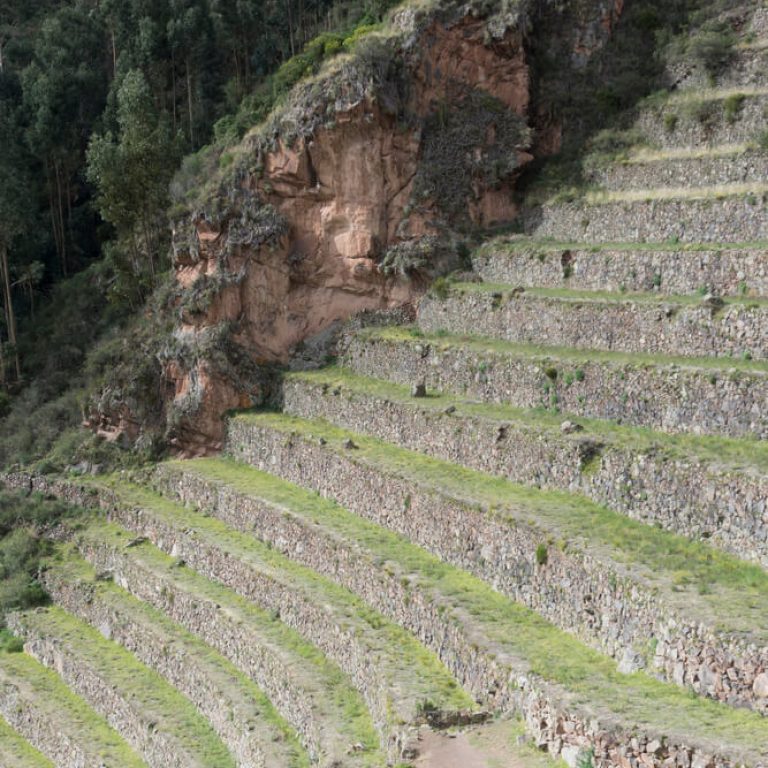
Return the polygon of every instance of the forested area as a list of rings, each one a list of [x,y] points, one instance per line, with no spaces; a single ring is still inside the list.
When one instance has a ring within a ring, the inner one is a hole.
[[[265,117],[281,94],[318,65],[326,54],[340,49],[343,35],[380,20],[385,6],[381,0],[344,2],[322,0],[0,0],[0,305],[0,417],[5,417],[0,463],[40,457],[61,433],[79,422],[85,384],[93,383],[112,361],[114,349],[88,357],[95,340],[117,330],[142,306],[168,270],[170,183],[185,156],[194,168],[194,154],[211,143],[229,143]]]

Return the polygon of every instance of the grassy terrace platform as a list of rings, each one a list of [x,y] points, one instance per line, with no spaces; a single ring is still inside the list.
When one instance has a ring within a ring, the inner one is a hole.
[[[574,290],[567,288],[516,288],[512,285],[488,283],[453,283],[439,295],[432,294],[420,303],[419,326],[431,332],[478,333],[514,343],[563,344],[588,350],[596,349],[668,356],[706,356],[766,360],[768,352],[764,337],[768,332],[768,299],[731,297],[704,304],[700,295],[675,296],[649,292],[625,292]]]
[[[376,659],[377,672],[388,682],[387,690],[398,697],[390,702],[396,710],[413,708],[412,716],[418,703],[427,700],[446,711],[473,708],[473,701],[457,684],[434,654],[426,649],[400,627],[388,621],[349,592],[309,569],[298,565],[283,555],[254,538],[234,530],[216,520],[189,509],[143,487],[112,479],[98,482],[116,493],[121,504],[126,510],[141,509],[145,519],[156,521],[181,534],[192,532],[195,540],[212,549],[224,554],[228,561],[241,563],[247,571],[275,585],[276,590],[286,590],[308,606],[321,606],[334,623],[352,633],[361,649]],[[184,555],[191,568],[195,567],[191,555]],[[217,574],[216,578],[221,580],[226,574]],[[248,598],[255,599],[257,595],[249,593]]]
[[[566,551],[573,547],[587,551],[598,559],[626,566],[627,571],[663,596],[666,603],[675,607],[679,614],[761,644],[768,642],[768,620],[764,608],[768,601],[768,572],[707,546],[635,521],[581,497],[555,491],[541,491],[477,472],[342,429],[320,420],[307,420],[271,413],[240,415],[234,420],[242,426],[271,430],[316,442],[321,435],[326,441],[322,450],[337,452],[348,460],[365,464],[384,476],[402,477],[429,491],[477,509],[511,526],[524,525],[540,530],[543,540],[561,541]],[[358,448],[353,452],[343,449],[343,443],[350,438]]]
[[[704,102],[723,101],[731,97],[742,95],[746,97],[755,97],[768,96],[768,87],[754,85],[733,86],[718,88],[698,89],[667,91],[652,95],[639,104],[640,108],[660,106],[665,104],[676,105],[694,102]]]
[[[71,691],[60,677],[25,654],[0,652],[0,691],[9,687],[18,691],[16,712],[10,715],[3,706],[3,717],[12,718],[14,714],[26,720],[32,717],[36,721],[35,734],[39,734],[52,746],[50,758],[60,765],[74,765],[76,758],[71,757],[76,749],[90,764],[97,765],[103,763],[111,768],[145,768],[145,764],[119,735],[82,699]]]
[[[7,768],[55,768],[53,763],[11,728],[0,716],[0,766]]]
[[[389,563],[397,565],[403,574],[411,574],[418,588],[429,591],[452,607],[445,619],[460,623],[465,615],[496,654],[520,661],[520,672],[528,671],[563,687],[570,693],[570,702],[632,730],[679,735],[698,744],[740,755],[748,765],[757,762],[768,741],[768,720],[744,710],[736,710],[698,698],[639,673],[631,675],[619,674],[614,661],[592,650],[526,608],[512,602],[475,577],[444,562],[400,536],[347,511],[328,499],[232,460],[202,459],[173,465],[175,469],[197,475],[214,484],[225,484],[240,493],[275,504],[323,536],[332,536],[346,545],[362,549],[379,568]],[[273,425],[277,422],[294,434],[300,422],[277,417],[242,417]],[[322,435],[335,442],[344,433],[315,423],[310,427],[313,438]],[[372,445],[361,438],[359,453],[370,458]],[[460,470],[456,472],[456,484],[466,479]]]
[[[117,644],[104,638],[100,632],[55,606],[47,609],[18,614],[13,625],[23,628],[25,639],[50,644],[67,659],[62,676],[74,691],[83,686],[82,696],[89,698],[92,706],[103,714],[131,742],[146,755],[147,762],[160,766],[163,758],[153,750],[160,739],[164,744],[163,749],[177,756],[178,765],[225,768],[235,768],[235,762],[209,724],[186,699],[157,674],[138,661],[133,655]],[[90,685],[79,679],[79,670],[111,692],[110,698],[120,701],[123,708],[131,711],[134,723],[126,722],[119,713],[109,708],[108,699]]]
[[[608,304],[623,303],[665,305],[696,306],[702,304],[702,295],[661,295],[657,293],[594,291],[574,290],[563,288],[526,288],[522,295],[528,297],[574,303],[604,303]],[[491,294],[514,299],[515,286],[485,282],[479,283],[458,283],[451,283],[450,290],[456,294]],[[742,307],[746,309],[758,309],[765,310],[768,306],[768,298],[762,297],[756,298],[722,297],[725,307]]]
[[[466,348],[477,352],[544,361],[552,359],[559,359],[577,364],[582,363],[602,363],[620,366],[627,365],[644,368],[659,368],[672,367],[710,372],[722,372],[734,376],[750,374],[762,377],[768,375],[768,361],[721,357],[691,357],[596,350],[583,350],[562,346],[550,346],[516,343],[486,337],[461,335],[438,331],[432,333],[409,327],[365,328],[358,333],[361,339],[379,339],[400,344],[420,345],[429,344],[437,349]]]
[[[601,189],[586,190],[583,196],[584,202],[588,205],[597,205],[620,202],[629,203],[652,201],[680,201],[720,199],[753,196],[762,196],[768,194],[768,184],[756,182],[749,183],[731,183],[701,187],[658,187],[654,188],[610,191]]]
[[[754,151],[754,146],[747,143],[737,143],[712,146],[679,147],[664,149],[655,149],[647,147],[639,147],[618,158],[617,163],[624,165],[642,165],[675,160],[695,160],[741,156]]]
[[[153,599],[155,607],[162,610],[167,601],[207,606],[222,613],[224,626],[236,626],[251,645],[260,649],[260,655],[273,659],[273,666],[286,670],[281,685],[290,697],[301,696],[302,705],[311,717],[319,743],[314,746],[326,751],[325,758],[333,758],[345,752],[349,744],[360,744],[363,749],[350,760],[351,765],[374,768],[383,765],[385,759],[379,750],[379,739],[362,698],[347,676],[317,648],[280,620],[276,613],[261,609],[232,590],[185,567],[180,567],[177,559],[166,554],[147,541],[128,546],[134,535],[117,525],[94,519],[85,521],[74,533],[79,548],[89,560],[98,552],[117,552],[130,563],[138,583],[120,569],[121,577],[130,593],[141,593],[147,584],[152,585],[141,598]],[[235,649],[227,642],[216,648],[234,663],[239,663]],[[260,671],[244,669],[256,680]],[[113,559],[96,557],[100,565]]]
[[[56,602],[96,628],[100,616],[109,615],[109,624],[119,624],[112,637],[161,675],[175,688],[190,698],[201,713],[210,720],[218,734],[240,763],[251,763],[258,759],[287,768],[307,768],[310,758],[301,747],[294,731],[277,712],[262,690],[220,654],[149,605],[135,598],[112,582],[99,579],[95,570],[78,555],[72,544],[58,546],[54,556],[47,561],[44,582]],[[134,640],[132,648],[115,635],[124,635],[126,628],[128,637]],[[190,669],[195,670],[192,681],[187,675]]]
[[[719,243],[715,242],[698,243],[684,242],[609,242],[593,243],[574,241],[561,241],[520,236],[513,238],[503,236],[488,241],[478,248],[479,253],[505,251],[513,253],[518,252],[540,251],[544,252],[570,250],[598,253],[606,251],[629,252],[679,251],[688,253],[693,252],[768,251],[768,241],[738,242]]]
[[[413,398],[408,387],[384,380],[360,376],[343,367],[331,366],[319,370],[287,374],[288,381],[306,382],[310,385],[339,389],[342,395],[358,396],[389,401],[411,410],[439,414],[453,408],[451,415],[457,419],[469,419],[489,422],[495,425],[512,423],[532,430],[541,435],[551,434],[563,440],[561,428],[564,415],[542,408],[518,408],[510,405],[476,402],[451,393],[431,391],[423,398]],[[704,436],[665,433],[645,427],[636,427],[605,420],[579,417],[579,425],[582,429],[573,439],[591,438],[608,446],[613,445],[639,453],[652,453],[667,459],[702,462],[719,471],[747,472],[768,476],[768,442],[708,435]]]

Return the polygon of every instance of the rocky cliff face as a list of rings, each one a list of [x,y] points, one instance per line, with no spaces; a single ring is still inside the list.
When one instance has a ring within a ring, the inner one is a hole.
[[[268,394],[272,367],[288,364],[299,346],[358,312],[406,306],[421,294],[432,276],[458,264],[463,233],[510,221],[516,214],[513,192],[521,168],[532,159],[531,74],[526,47],[539,13],[562,14],[567,46],[575,59],[586,57],[604,42],[621,11],[622,0],[583,0],[577,4],[534,0],[493,16],[466,5],[398,10],[388,30],[360,40],[352,54],[337,56],[318,76],[300,84],[266,124],[253,130],[233,152],[232,166],[211,182],[193,213],[177,223],[174,235],[174,269],[179,291],[177,328],[161,360],[169,394],[168,417],[173,446],[189,455],[220,448],[223,412],[261,403]]]

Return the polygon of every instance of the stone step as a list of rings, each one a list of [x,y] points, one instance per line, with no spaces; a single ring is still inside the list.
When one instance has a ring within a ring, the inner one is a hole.
[[[664,295],[706,293],[728,296],[768,296],[768,242],[738,245],[654,243],[640,245],[633,243],[615,243],[595,246],[584,243],[557,242],[517,237],[509,239],[502,238],[490,240],[472,254],[472,261],[475,269],[485,281],[529,288],[566,288],[588,291],[637,292],[654,292]]]
[[[332,498],[353,512],[389,527],[456,567],[463,568],[614,657],[644,655],[653,647],[653,672],[728,703],[768,711],[768,675],[760,676],[768,666],[768,620],[761,608],[768,597],[768,573],[717,550],[627,518],[576,495],[533,490],[336,427],[324,421],[313,421],[272,414],[253,414],[230,421],[227,446],[233,457]]]
[[[576,240],[595,243],[630,242],[637,243],[675,241],[690,243],[712,243],[763,241],[768,239],[768,217],[765,187],[747,184],[685,189],[663,188],[614,193],[588,193],[572,202],[551,201],[523,210],[523,226],[526,233],[539,239]]]
[[[175,504],[148,489],[115,481],[100,487],[114,493],[114,502],[107,505],[109,518],[150,541],[200,573],[223,584],[267,611],[276,611],[281,620],[296,630],[348,674],[364,698],[390,757],[397,758],[413,734],[413,724],[420,720],[422,702],[428,701],[448,718],[451,713],[473,708],[473,701],[459,686],[433,653],[429,652],[407,633],[367,607],[360,599],[310,570],[297,565],[252,537],[233,531],[221,522]]]
[[[431,292],[420,301],[418,312],[418,326],[427,333],[475,334],[507,342],[591,350],[687,357],[718,357],[763,360],[768,358],[768,302],[763,299],[663,296],[655,294],[620,294],[575,291],[567,289],[522,289],[502,284],[480,283],[453,283],[440,297]]]
[[[55,768],[54,764],[13,729],[0,716],[0,767],[5,768]]]
[[[192,702],[236,759],[238,765],[253,768],[276,766],[296,768],[309,766],[308,755],[302,750],[293,731],[277,713],[265,694],[226,659],[153,608],[133,597],[112,582],[99,579],[92,567],[80,558],[70,546],[59,548],[42,576],[43,585],[55,603],[99,631],[104,636],[120,644]]]
[[[145,764],[120,736],[107,723],[103,718],[67,687],[58,675],[25,654],[0,652],[0,715],[11,727],[59,768],[146,768]],[[16,768],[14,763],[7,768]]]
[[[344,583],[432,645],[463,684],[488,705],[502,710],[513,709],[524,717],[535,744],[573,760],[581,748],[593,747],[601,766],[619,766],[639,758],[642,765],[661,765],[666,758],[703,759],[705,753],[727,763],[737,756],[748,764],[761,762],[758,745],[767,744],[768,721],[755,714],[695,697],[643,674],[621,674],[610,659],[588,648],[479,579],[440,559],[396,532],[350,512],[326,498],[230,459],[204,459],[160,465],[155,480],[168,492],[241,529],[250,529],[293,558]],[[646,748],[663,732],[665,744]]]
[[[236,763],[209,725],[197,712],[191,703],[119,645],[103,637],[101,633],[56,606],[11,615],[7,620],[9,628],[18,636],[24,638],[25,651],[47,667],[54,669],[74,692],[81,696],[142,755],[148,766],[156,768],[235,768]]]
[[[768,106],[768,88],[761,84],[742,84],[729,87],[709,89],[686,90],[651,97],[640,106],[638,118],[633,129],[642,136],[650,146],[665,147],[694,147],[755,142],[765,130],[765,111]]]
[[[262,611],[231,590],[181,565],[179,560],[163,553],[148,542],[140,542],[124,529],[111,523],[97,522],[85,525],[77,534],[77,547],[98,572],[111,574],[117,584],[137,598],[158,610],[218,651],[260,687],[283,717],[294,727],[308,751],[312,762],[324,767],[367,768],[384,765],[385,759],[379,748],[379,738],[361,697],[341,670],[278,618],[277,612]]]
[[[641,152],[612,163],[606,170],[592,172],[590,181],[609,192],[623,192],[660,189],[717,188],[732,185],[752,185],[759,188],[768,177],[768,154],[750,149],[745,145],[732,145],[723,147],[701,148],[693,151]]]
[[[464,398],[430,391],[427,397],[414,398],[407,387],[381,380],[359,377],[344,369],[327,369],[314,372],[289,374],[283,383],[284,412],[304,418],[324,418],[337,425],[477,470],[494,474],[531,486],[579,493],[631,517],[713,545],[740,558],[768,566],[768,443],[718,438],[673,436],[645,429],[585,418],[573,423],[557,413],[474,402]]]
[[[768,366],[761,362],[722,359],[662,358],[651,355],[638,355],[516,345],[489,339],[423,333],[415,328],[364,329],[345,338],[341,358],[344,365],[360,375],[389,380],[410,387],[423,381],[432,390],[452,392],[486,402],[501,403],[526,408],[542,408],[575,416],[610,420],[675,433],[713,434],[764,439],[768,436]]]

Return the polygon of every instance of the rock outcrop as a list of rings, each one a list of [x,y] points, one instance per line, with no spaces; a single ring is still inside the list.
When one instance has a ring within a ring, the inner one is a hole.
[[[576,61],[585,58],[605,41],[621,9],[621,0],[590,0],[564,12],[545,0],[533,0],[491,17],[469,6],[436,5],[428,10],[402,9],[395,13],[387,30],[363,37],[350,53],[333,58],[317,76],[301,82],[266,123],[252,130],[232,153],[233,162],[209,182],[191,212],[177,221],[174,233],[174,271],[179,290],[177,328],[161,360],[168,398],[167,418],[171,443],[177,451],[190,455],[219,449],[222,438],[222,416],[226,410],[264,403],[270,392],[270,369],[289,363],[299,346],[359,312],[407,306],[422,293],[430,278],[459,264],[466,232],[511,221],[517,212],[513,193],[520,169],[531,160],[532,133],[529,116],[532,88],[527,43],[539,13],[570,14],[569,39],[563,43]],[[111,418],[100,416],[101,429],[109,430]]]

